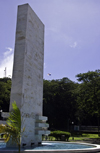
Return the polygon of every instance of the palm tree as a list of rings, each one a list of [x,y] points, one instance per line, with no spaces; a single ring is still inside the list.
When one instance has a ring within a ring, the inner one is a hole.
[[[6,125],[1,124],[0,127],[0,133],[4,133],[5,141],[6,142],[10,140],[13,142],[11,143],[15,142],[18,146],[18,149],[19,153],[20,153],[21,141],[21,136],[23,131],[24,133],[24,128],[21,132],[21,113],[18,107],[17,106],[15,100],[12,104],[12,108],[13,108],[11,112],[10,111],[9,116],[6,122],[8,124]]]

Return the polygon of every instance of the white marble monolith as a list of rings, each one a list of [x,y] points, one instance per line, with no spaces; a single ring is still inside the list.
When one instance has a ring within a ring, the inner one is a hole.
[[[23,5],[18,6],[17,22],[16,35],[15,45],[14,58],[13,72],[12,81],[11,94],[10,103],[10,111],[12,108],[12,102],[15,101],[20,109],[23,122],[22,123],[22,128],[25,127],[25,130],[22,136],[22,145],[26,143],[26,146],[32,146],[30,145],[41,143],[41,140],[42,134],[46,134],[50,132],[46,130],[48,126],[45,122],[46,122],[47,118],[42,116],[42,111],[43,91],[43,73],[44,53],[44,25],[28,4],[25,4]]]

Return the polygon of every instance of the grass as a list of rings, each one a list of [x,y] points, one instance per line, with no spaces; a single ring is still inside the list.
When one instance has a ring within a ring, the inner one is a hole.
[[[99,134],[88,134],[84,133],[81,135],[74,135],[74,141],[82,141],[90,139],[96,139],[100,138],[98,135]],[[55,141],[56,139],[53,137],[49,136],[47,140]],[[73,141],[73,137],[72,135],[69,139],[69,141]],[[43,137],[43,140],[45,140],[45,137]]]
[[[98,135],[99,134],[88,134],[84,133],[81,135],[74,135],[74,140],[79,140],[79,141],[83,140],[92,139],[96,139],[100,138]],[[69,139],[69,141],[73,139],[72,135]]]
[[[99,134],[88,134],[84,133],[81,135],[74,135],[74,140],[77,141],[83,141],[81,140],[85,141],[83,140],[94,139],[98,139],[99,137],[100,140],[100,137],[97,135]],[[55,141],[55,138],[53,137],[49,137],[49,140]],[[69,139],[69,141],[73,141],[73,137],[71,136]],[[43,140],[45,140],[45,137],[43,137]],[[1,139],[1,134],[0,137]]]

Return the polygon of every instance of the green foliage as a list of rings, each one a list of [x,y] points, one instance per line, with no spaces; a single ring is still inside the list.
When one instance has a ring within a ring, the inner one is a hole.
[[[21,114],[19,109],[16,104],[16,102],[13,102],[12,105],[12,109],[13,107],[12,111],[11,111],[9,116],[6,122],[8,126],[16,128],[14,129],[20,133],[21,133]]]
[[[68,125],[69,124],[71,124],[67,122],[73,121],[75,117],[75,113],[74,113],[76,110],[76,103],[75,99],[76,95],[74,94],[74,90],[77,86],[77,83],[72,82],[72,81],[67,78],[62,78],[64,79],[54,80],[50,81],[44,80],[44,84],[43,99],[43,114],[44,116],[48,116],[48,120],[50,127],[50,129],[56,129],[65,130],[69,128]]]
[[[86,73],[81,73],[77,75],[76,76],[79,83],[76,83],[67,78],[64,78],[56,80],[44,80],[43,83],[43,115],[48,117],[48,121],[50,130],[57,130],[70,131],[71,127],[71,123],[74,122],[75,125],[83,124],[84,125],[92,125],[96,126],[99,125],[100,111],[100,70],[95,70],[97,71],[90,71]],[[0,109],[1,109],[5,112],[9,110],[10,93],[11,87],[11,80],[8,78],[2,78],[4,79],[0,79]]]
[[[68,140],[71,135],[69,132],[61,131],[52,131],[49,136],[55,137],[57,141],[58,140],[61,140],[63,135],[64,137],[65,135],[65,140],[66,138],[68,142]]]
[[[4,133],[5,140],[6,142],[10,140],[11,142],[12,140],[12,144],[14,142],[18,145],[19,149],[19,153],[20,153],[21,138],[21,134],[24,132],[24,128],[21,132],[21,114],[19,109],[16,104],[16,102],[13,102],[12,104],[12,108],[13,108],[9,115],[9,116],[6,122],[8,124],[6,125],[1,124],[0,127],[0,133]]]
[[[74,140],[84,140],[82,141],[86,140],[99,139],[100,137],[99,138],[98,134],[92,134],[88,133],[84,133],[80,135],[74,135]],[[72,140],[72,137],[68,138],[71,140]]]
[[[4,112],[8,112],[9,110],[10,94],[11,88],[11,79],[9,78],[0,78],[0,110],[1,108]]]
[[[78,116],[81,123],[88,119],[88,125],[91,120],[92,117],[92,123],[93,125],[93,117],[97,118],[98,117],[99,119],[100,115],[100,70],[96,70],[95,72],[91,71],[90,71],[86,73],[81,74],[81,73],[77,75],[78,79],[76,79],[82,83],[80,84],[79,85],[77,89],[76,89],[78,94],[77,99],[77,116]],[[94,120],[95,123],[97,121],[95,120]]]
[[[80,82],[85,83],[93,81],[97,81],[97,79],[100,79],[100,70],[97,70],[93,71],[89,71],[86,73],[81,73],[76,75],[77,78],[78,76],[78,79],[76,79]]]

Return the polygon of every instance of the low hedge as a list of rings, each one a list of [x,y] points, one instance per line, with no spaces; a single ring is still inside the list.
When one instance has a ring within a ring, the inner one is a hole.
[[[49,136],[55,137],[56,140],[65,140],[66,141],[67,140],[68,142],[70,135],[71,137],[71,133],[63,131],[52,131],[49,135]]]

